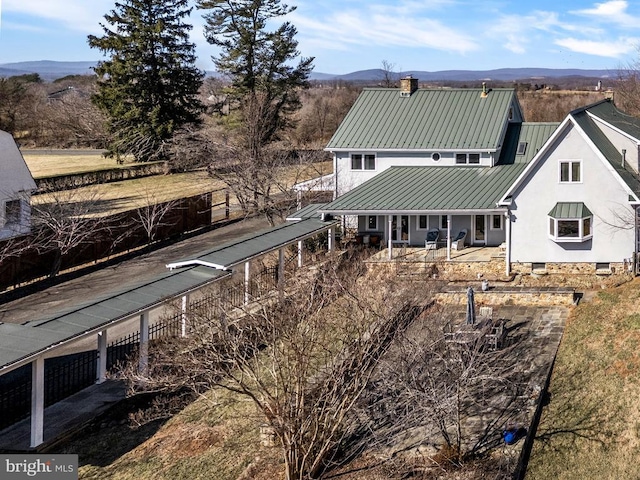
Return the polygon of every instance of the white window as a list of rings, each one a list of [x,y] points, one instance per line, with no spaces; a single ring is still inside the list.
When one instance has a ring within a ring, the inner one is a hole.
[[[551,239],[557,242],[582,242],[591,239],[593,235],[592,227],[593,215],[589,209],[580,201],[575,203],[559,203],[548,213],[548,234]]]
[[[440,218],[440,228],[445,230],[448,228],[447,215],[441,215]]]
[[[374,154],[351,154],[351,170],[376,170],[376,158]]]
[[[419,215],[418,217],[418,221],[417,230],[427,230],[428,224],[428,219],[427,215]]]
[[[503,215],[497,214],[495,214],[491,216],[491,230],[502,230],[503,228]]]
[[[367,216],[367,230],[377,230],[377,216],[373,215],[369,216]]]
[[[559,163],[559,183],[578,183],[582,182],[582,176],[581,167],[582,163],[581,160],[561,160]]]
[[[455,155],[455,164],[480,164],[480,154],[476,153],[464,154],[466,153],[460,153]]]

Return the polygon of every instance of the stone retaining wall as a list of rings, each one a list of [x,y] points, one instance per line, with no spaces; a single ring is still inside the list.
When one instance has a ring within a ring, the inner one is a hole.
[[[474,289],[474,295],[476,306],[511,306],[509,305],[536,306],[542,307],[549,306],[572,306],[574,303],[574,298],[575,292],[573,288],[557,287],[544,287],[540,288],[518,287],[499,287],[491,288],[486,292],[482,292],[479,286],[471,285]],[[435,294],[436,300],[440,303],[450,305],[464,305],[467,301],[466,287],[460,287],[453,289],[448,289],[441,293]]]

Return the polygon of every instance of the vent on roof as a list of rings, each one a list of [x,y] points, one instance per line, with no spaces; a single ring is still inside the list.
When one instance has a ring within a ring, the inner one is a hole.
[[[418,78],[413,78],[410,74],[408,76],[400,80],[400,97],[408,97],[415,92],[418,88]]]
[[[518,143],[516,155],[524,155],[526,151],[527,144],[528,143],[523,141]]]

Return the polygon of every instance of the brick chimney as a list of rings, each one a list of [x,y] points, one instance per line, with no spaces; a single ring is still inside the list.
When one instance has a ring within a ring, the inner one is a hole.
[[[413,78],[410,74],[408,76],[400,80],[400,95],[403,97],[408,97],[415,92],[418,88],[418,78]]]

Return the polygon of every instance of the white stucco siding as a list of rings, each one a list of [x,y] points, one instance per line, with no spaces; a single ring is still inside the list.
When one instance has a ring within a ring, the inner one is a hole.
[[[630,257],[634,250],[635,234],[633,229],[624,229],[622,219],[633,219],[633,210],[628,203],[628,193],[577,131],[572,126],[559,138],[530,174],[527,179],[513,194],[512,213],[512,233],[511,262],[618,262]],[[583,202],[593,214],[592,239],[582,242],[557,242],[549,238],[549,221],[548,214],[558,202]],[[578,183],[559,183],[559,160],[578,160],[582,162],[581,175],[583,180]]]
[[[640,161],[638,147],[638,142],[634,139],[616,130],[596,117],[592,117],[596,124],[610,141],[615,145],[620,153],[621,159],[622,161],[622,149],[626,149],[625,157],[625,161],[627,165],[637,172],[639,171],[639,163]]]
[[[337,197],[347,192],[372,178],[376,175],[393,166],[425,166],[440,167],[444,166],[462,168],[466,167],[455,163],[455,153],[469,153],[468,151],[452,152],[438,152],[441,158],[437,161],[432,158],[432,152],[362,152],[355,150],[351,152],[335,152],[335,169],[337,181]],[[374,154],[376,158],[374,170],[351,170],[351,153]],[[465,168],[474,168],[478,166],[491,166],[498,154],[487,152],[472,152],[480,154],[480,164],[469,165]]]

